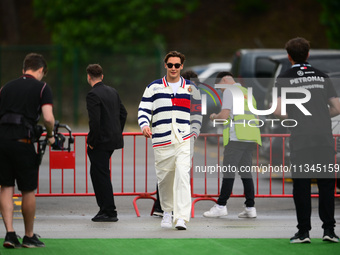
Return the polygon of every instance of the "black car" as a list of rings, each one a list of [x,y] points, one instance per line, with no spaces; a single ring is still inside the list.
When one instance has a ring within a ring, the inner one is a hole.
[[[248,88],[251,87],[253,88],[253,94],[257,102],[257,109],[264,109],[264,102],[266,93],[270,84],[270,78],[274,77],[274,74],[276,70],[276,63],[270,60],[270,56],[281,54],[285,54],[285,50],[281,49],[239,49],[234,55],[232,63],[232,67],[231,71],[233,74],[237,82],[238,82],[243,86]]]

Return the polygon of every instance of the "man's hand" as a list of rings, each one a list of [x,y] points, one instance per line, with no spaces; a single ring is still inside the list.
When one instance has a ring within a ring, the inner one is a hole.
[[[230,114],[230,109],[222,109],[221,112],[217,113],[219,114],[213,113],[209,116],[209,117],[211,121],[215,121],[213,120],[218,119],[227,120],[229,118]]]
[[[144,136],[147,138],[151,138],[152,137],[152,133],[149,126],[145,126],[142,131]]]
[[[215,119],[216,115],[217,114],[213,113],[210,115],[210,120],[214,121],[213,120]]]

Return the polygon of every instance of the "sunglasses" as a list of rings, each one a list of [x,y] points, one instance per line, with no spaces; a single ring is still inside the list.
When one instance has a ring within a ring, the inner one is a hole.
[[[179,63],[174,64],[170,63],[168,63],[166,64],[168,68],[172,68],[174,65],[176,69],[180,68],[181,64]]]

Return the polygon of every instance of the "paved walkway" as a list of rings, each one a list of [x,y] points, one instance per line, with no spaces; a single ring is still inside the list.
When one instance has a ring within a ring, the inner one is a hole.
[[[115,223],[95,223],[90,220],[98,211],[94,197],[53,197],[47,198],[37,197],[37,210],[34,231],[44,238],[285,238],[289,239],[297,230],[294,205],[292,198],[256,198],[256,204],[258,215],[257,219],[240,219],[236,216],[242,211],[243,198],[230,198],[228,206],[229,215],[223,218],[215,219],[203,218],[202,213],[207,210],[214,204],[210,201],[202,201],[197,203],[195,209],[195,217],[187,224],[188,228],[185,232],[174,229],[164,229],[160,227],[161,218],[150,216],[153,201],[145,199],[137,201],[141,217],[136,216],[132,203],[133,197],[115,197],[119,221]],[[313,198],[313,204],[311,238],[321,238],[323,233],[317,211],[317,199]],[[13,220],[15,228],[19,235],[24,235],[22,219],[20,213],[16,212],[17,219]],[[336,216],[337,224],[336,233],[340,234],[340,199],[336,199]],[[4,226],[0,230],[0,235],[5,236]]]

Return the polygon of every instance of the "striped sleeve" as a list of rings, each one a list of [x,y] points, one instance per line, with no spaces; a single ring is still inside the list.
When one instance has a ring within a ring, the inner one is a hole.
[[[198,137],[199,136],[202,124],[202,120],[203,118],[201,112],[202,105],[201,104],[201,95],[199,89],[194,85],[192,85],[191,99],[190,116],[191,132],[194,136]]]
[[[138,112],[138,123],[141,129],[142,129],[146,126],[150,126],[150,124],[152,116],[153,96],[152,90],[150,87],[152,86],[148,86],[145,90],[143,96],[139,105]]]

